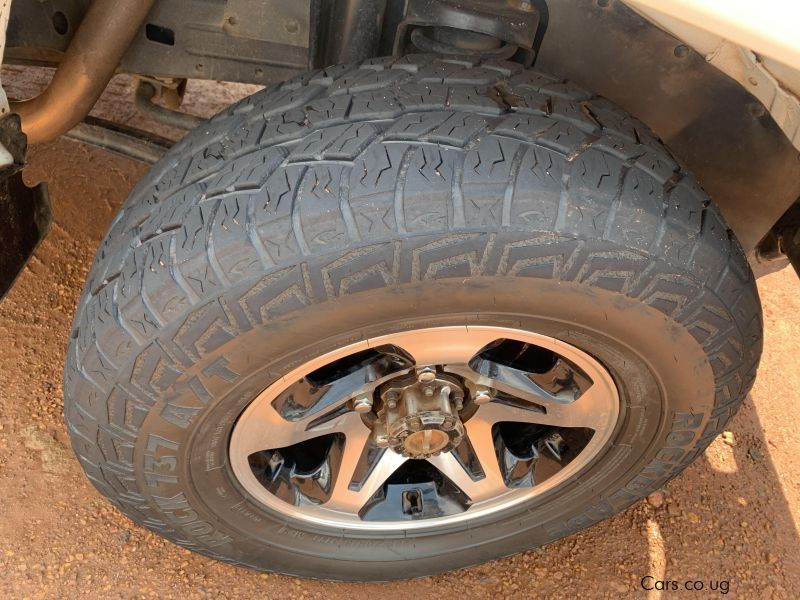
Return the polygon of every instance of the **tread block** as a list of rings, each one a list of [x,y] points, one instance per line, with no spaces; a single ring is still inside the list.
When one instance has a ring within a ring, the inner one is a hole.
[[[482,226],[499,226],[503,224],[503,215],[506,189],[512,186],[521,165],[514,163],[515,155],[520,151],[525,152],[529,146],[516,140],[493,136],[486,136],[470,149],[465,158],[464,163],[462,190],[465,216],[469,222]]]
[[[301,184],[297,199],[301,234],[310,252],[328,251],[346,247],[348,239],[347,226],[342,216],[339,202],[342,180],[350,178],[350,168],[336,165],[318,164],[308,169]]]
[[[518,73],[509,78],[507,83],[513,91],[522,90],[531,90],[545,95],[577,101],[587,100],[591,98],[592,94],[575,85],[551,76],[535,72],[536,71],[527,70]]]
[[[349,187],[351,198],[356,198],[366,195],[394,194],[399,173],[403,163],[409,159],[405,154],[410,153],[415,149],[406,144],[391,144],[384,143],[371,145],[354,163],[351,174]]]
[[[511,223],[521,225],[534,231],[550,231],[554,230],[562,190],[563,162],[558,154],[548,149],[531,144],[524,156],[517,174],[510,216]]]
[[[356,120],[377,119],[392,119],[401,115],[403,111],[400,101],[394,91],[382,90],[378,91],[366,91],[353,94],[349,112],[349,117]]]
[[[326,292],[329,297],[338,297],[351,293],[355,293],[397,284],[399,275],[395,267],[395,245],[391,243],[386,243],[377,245],[365,246],[351,250],[332,261],[320,266],[320,272]]]
[[[637,169],[627,169],[624,175],[621,191],[618,198],[619,206],[615,212],[607,233],[608,239],[624,246],[642,251],[648,251],[656,239],[664,212],[663,186],[647,173]]]
[[[466,86],[452,86],[449,91],[447,103],[449,107],[458,110],[474,110],[477,108],[486,114],[499,115],[505,111],[505,105],[499,95],[487,96],[484,89],[478,87]]]
[[[296,165],[290,165],[271,175],[260,192],[251,198],[253,215],[252,224],[261,243],[274,264],[283,263],[301,255],[301,248],[294,234],[292,218],[294,204],[299,185],[308,167]]]
[[[305,111],[296,107],[284,113],[274,115],[266,120],[264,126],[259,143],[259,147],[263,147],[272,144],[277,144],[294,140],[306,131],[306,126],[307,115]]]
[[[222,199],[219,207],[216,212],[212,232],[212,236],[215,246],[215,254],[222,271],[232,283],[259,274],[263,268],[264,251],[259,243],[257,248],[250,235],[248,228],[249,218],[249,206],[256,196],[253,192],[237,192],[229,195]]]
[[[449,90],[448,86],[436,83],[424,84],[426,83],[409,83],[396,91],[399,100],[406,111],[421,110],[445,109],[447,106]]]
[[[174,268],[191,292],[198,297],[221,290],[225,282],[224,276],[219,268],[213,263],[211,258],[214,252],[213,243],[209,246],[210,238],[209,226],[213,223],[219,204],[219,200],[210,200],[201,204],[195,204],[187,213],[185,222],[182,228],[176,231],[174,247]]]
[[[463,148],[481,132],[487,128],[488,124],[488,120],[484,117],[468,113],[452,113],[439,125],[427,133],[424,137],[426,141],[457,146]]]
[[[487,250],[491,235],[484,233],[455,233],[443,237],[439,235],[432,238],[420,235],[409,244],[410,252],[406,249],[406,257],[401,262],[400,278],[404,281],[419,281],[478,276],[484,273],[487,259]]]
[[[408,75],[400,70],[384,70],[378,71],[371,69],[356,69],[337,79],[329,89],[330,96],[334,97],[338,95],[347,94],[383,89],[402,82],[408,79]]]
[[[515,139],[519,139],[531,142],[537,141],[542,133],[553,127],[556,124],[542,111],[540,115],[534,115],[513,113],[504,117],[494,128],[494,133],[500,135],[504,135]]]
[[[403,191],[403,220],[407,231],[414,232],[435,231],[445,229],[452,220],[452,188],[454,184],[455,165],[462,160],[462,153],[455,150],[448,150],[432,145],[422,145],[415,148],[411,157]]]
[[[262,150],[258,150],[232,160],[213,176],[204,181],[205,185],[204,195],[209,197],[239,190],[252,190],[260,188],[271,174],[276,170],[286,157],[286,150],[281,147],[273,147]],[[192,199],[186,198],[181,204],[190,203]],[[180,224],[182,220],[176,222],[170,221],[168,225]]]
[[[573,124],[564,121],[556,120],[552,125],[545,130],[537,139],[537,143],[557,151],[565,155],[568,155],[580,152],[582,148],[590,143],[593,139],[586,134]]]
[[[288,162],[333,160],[352,161],[381,133],[380,127],[372,123],[356,123],[332,127],[309,135],[298,144],[288,157]]]
[[[406,114],[397,119],[386,131],[384,139],[389,140],[415,140],[419,139],[453,117],[453,113],[443,110],[430,112],[410,114]]]

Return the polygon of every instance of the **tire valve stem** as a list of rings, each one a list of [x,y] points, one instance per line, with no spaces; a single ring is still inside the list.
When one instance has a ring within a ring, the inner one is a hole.
[[[360,396],[355,399],[352,404],[353,410],[360,413],[365,413],[371,411],[373,403],[371,397],[364,395],[366,396]]]
[[[562,461],[566,450],[566,443],[560,433],[556,432],[552,432],[545,437],[544,442],[544,447],[548,449],[555,459],[560,462]]]
[[[473,399],[476,404],[484,404],[490,402],[493,398],[493,394],[491,389],[485,386],[479,385],[475,387],[475,391]]]

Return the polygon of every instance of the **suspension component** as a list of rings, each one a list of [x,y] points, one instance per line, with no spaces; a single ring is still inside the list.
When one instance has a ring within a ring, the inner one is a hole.
[[[400,55],[409,42],[423,51],[450,54],[479,56],[487,58],[508,58],[513,55],[524,64],[530,64],[533,58],[533,47],[541,16],[531,2],[519,0],[472,0],[468,3],[461,0],[407,0],[405,14],[397,27],[393,52]]]

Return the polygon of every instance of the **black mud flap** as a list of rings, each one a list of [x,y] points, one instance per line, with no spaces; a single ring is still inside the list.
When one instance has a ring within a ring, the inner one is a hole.
[[[0,299],[6,294],[45,235],[52,219],[49,197],[45,182],[32,187],[25,185],[22,176],[26,146],[26,138],[20,130],[20,124],[18,115],[11,115],[0,120],[0,142],[13,158],[13,163],[0,169]]]

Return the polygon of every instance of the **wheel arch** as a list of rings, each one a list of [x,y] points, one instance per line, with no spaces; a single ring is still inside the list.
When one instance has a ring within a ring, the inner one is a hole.
[[[536,69],[565,78],[616,103],[653,129],[696,177],[718,206],[752,260],[758,244],[783,214],[800,196],[800,155],[764,106],[738,83],[707,62],[704,57],[626,6],[619,0],[538,0],[538,8],[545,16],[538,55],[535,64]]]

